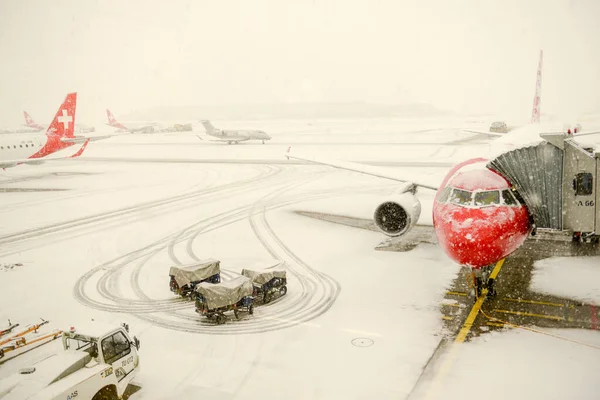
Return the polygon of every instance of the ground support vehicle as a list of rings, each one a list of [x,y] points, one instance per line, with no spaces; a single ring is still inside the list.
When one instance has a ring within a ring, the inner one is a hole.
[[[253,296],[252,298],[253,287],[249,278],[241,276],[234,279],[216,284],[212,284],[205,282],[198,284],[195,289],[195,307],[198,314],[206,316],[209,320],[213,320],[219,324],[225,323],[227,318],[224,313],[228,311],[233,311],[236,318],[239,318],[239,310],[246,310],[250,315],[253,314]]]
[[[220,282],[220,261],[213,259],[205,259],[192,264],[180,265],[171,267],[169,272],[170,278],[169,286],[171,291],[183,297],[192,295],[196,285],[202,282],[209,282],[215,284]]]
[[[272,300],[284,295],[287,293],[287,286],[286,271],[278,269],[268,269],[259,271],[247,269],[243,269],[241,273],[242,275],[247,277],[252,281],[253,287],[253,298],[262,300],[263,303],[268,303]]]
[[[139,360],[138,351],[141,343],[135,336],[131,340],[126,323],[121,326],[107,325],[94,322],[73,327],[62,333],[62,351],[48,355],[0,381],[0,400],[40,400],[44,399],[69,400],[77,398],[94,400],[121,399],[139,369]]]

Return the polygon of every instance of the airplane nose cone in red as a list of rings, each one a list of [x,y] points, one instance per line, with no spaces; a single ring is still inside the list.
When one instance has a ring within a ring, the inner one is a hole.
[[[513,207],[505,206],[496,206],[477,208],[464,207],[447,203],[443,204],[437,203],[434,207],[434,222],[435,232],[440,245],[449,257],[458,263],[477,269],[495,263],[513,252],[525,241],[531,230],[527,211],[524,206]]]

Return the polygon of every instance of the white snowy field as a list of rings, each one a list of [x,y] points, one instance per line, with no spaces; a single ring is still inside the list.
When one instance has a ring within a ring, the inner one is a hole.
[[[407,398],[444,333],[439,305],[458,268],[434,245],[422,245],[407,253],[378,252],[372,249],[385,238],[382,234],[318,221],[294,214],[293,210],[310,210],[370,217],[378,200],[393,195],[394,182],[313,165],[186,163],[177,162],[178,157],[217,158],[233,161],[243,158],[280,159],[288,143],[261,145],[170,144],[148,145],[148,136],[129,135],[130,144],[121,146],[116,139],[91,144],[82,159],[37,166],[23,166],[1,173],[0,188],[67,189],[59,191],[0,192],[0,264],[20,263],[24,266],[0,271],[0,321],[12,320],[26,326],[42,317],[51,321],[51,327],[63,329],[91,319],[112,323],[127,322],[141,341],[141,370],[135,381],[143,387],[132,399],[165,399],[198,396],[209,399],[304,398],[327,399]],[[503,357],[496,366],[508,375],[500,386],[512,399],[537,397],[541,380],[547,393],[564,393],[565,383],[543,374],[571,376],[579,371],[597,371],[600,364],[598,353],[526,332],[506,331],[461,345],[449,375],[439,377],[440,398],[458,398],[471,393],[488,393],[495,379],[479,361],[527,350],[532,356],[519,358],[520,367],[536,374],[530,382],[514,374],[515,358]],[[221,259],[225,280],[239,274],[245,259],[253,262],[278,258],[287,261],[288,294],[270,304],[257,307],[254,314],[213,327],[195,314],[191,303],[165,310],[164,303],[174,297],[168,287],[169,266],[210,257]],[[336,146],[304,145],[311,156],[336,152],[357,160],[395,159],[389,145],[356,146],[343,141]],[[396,157],[427,161],[443,146],[396,146]],[[0,366],[0,378],[58,346],[57,341]],[[581,372],[581,378],[563,398],[588,398],[596,383],[588,372]],[[422,223],[431,223],[431,192],[423,191]],[[409,167],[410,173],[443,176],[442,169]],[[174,162],[126,162],[125,158],[161,157]],[[598,332],[582,332],[582,340],[598,343]],[[539,369],[537,353],[557,361]],[[424,134],[406,136],[405,140],[427,140]],[[90,162],[85,157],[115,159]],[[466,154],[470,148],[456,147]]]
[[[572,258],[557,257],[546,259],[536,262],[532,280],[532,289],[538,292],[551,294],[564,297],[571,298],[590,304],[600,306],[600,257],[576,257]]]

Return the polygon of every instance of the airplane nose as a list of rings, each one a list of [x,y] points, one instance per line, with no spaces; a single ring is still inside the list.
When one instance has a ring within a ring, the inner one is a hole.
[[[524,241],[528,235],[529,227],[527,211],[523,208],[496,207],[484,209],[472,209],[456,208],[451,205],[444,205],[450,209],[443,210],[453,218],[436,218],[435,225],[436,235],[440,244],[446,253],[459,264],[477,268],[494,263],[516,250]],[[446,213],[442,212],[438,213],[442,215]]]

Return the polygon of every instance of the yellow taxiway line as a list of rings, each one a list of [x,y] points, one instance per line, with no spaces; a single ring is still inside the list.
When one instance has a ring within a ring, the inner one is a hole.
[[[506,301],[524,303],[532,304],[545,305],[557,307],[565,307],[565,305],[564,304],[548,302],[540,301],[529,300],[512,298],[503,298],[502,300]]]
[[[465,297],[467,296],[467,293],[454,291],[448,291],[447,294],[450,295],[466,296]]]
[[[453,343],[452,344],[439,370],[439,373],[435,377],[425,397],[426,399],[435,398],[439,398],[438,394],[440,384],[448,372],[456,356],[458,345],[463,343],[471,329],[474,322],[488,293],[487,289],[483,289],[480,297],[476,301],[468,315],[466,320]],[[504,259],[497,262],[490,276],[491,279],[496,279],[504,263]]]
[[[479,313],[482,305],[487,295],[488,291],[484,288],[482,291],[481,296],[478,298],[470,312],[464,324],[456,338],[454,343],[463,343],[471,329],[476,317]],[[489,278],[491,279],[495,279],[499,273],[504,263],[504,258],[503,260],[498,261],[491,274]]]
[[[510,310],[494,309],[493,312],[495,312],[520,316],[524,316],[542,318],[555,320],[560,321],[564,321],[565,319],[564,317],[548,315],[525,312],[515,311]]]

